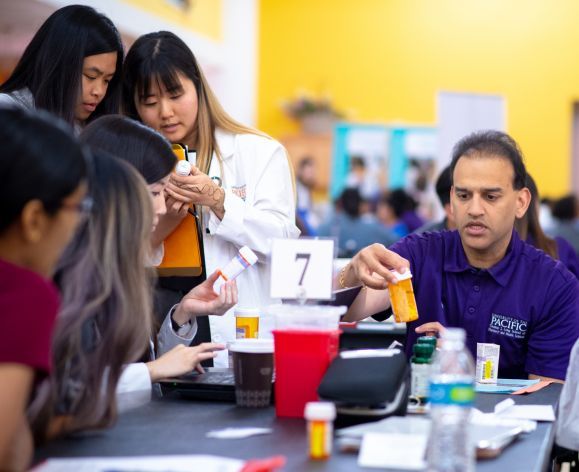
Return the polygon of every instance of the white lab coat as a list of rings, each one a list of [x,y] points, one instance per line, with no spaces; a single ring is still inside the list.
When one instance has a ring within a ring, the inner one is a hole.
[[[245,270],[237,279],[239,306],[262,308],[276,301],[269,298],[269,257],[272,238],[298,238],[299,231],[295,224],[295,195],[290,166],[285,149],[275,140],[252,134],[234,134],[217,129],[216,138],[222,157],[221,165],[215,155],[210,166],[209,176],[219,178],[225,191],[225,215],[222,221],[210,210],[204,208],[202,229],[204,242],[206,270],[208,275],[217,269],[223,267],[237,254],[240,247],[247,245],[259,256],[259,263]],[[233,310],[229,310],[224,316],[209,316],[212,342],[227,342],[235,339],[235,325]],[[229,364],[227,351],[220,351],[214,362],[217,367],[225,367]],[[260,333],[272,329],[263,318],[260,322]]]

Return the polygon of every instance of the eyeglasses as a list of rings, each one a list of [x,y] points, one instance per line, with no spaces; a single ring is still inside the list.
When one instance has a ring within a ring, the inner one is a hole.
[[[60,206],[63,209],[71,210],[76,211],[82,216],[88,215],[91,211],[93,207],[93,200],[89,195],[84,198],[78,203],[74,203],[62,202]]]

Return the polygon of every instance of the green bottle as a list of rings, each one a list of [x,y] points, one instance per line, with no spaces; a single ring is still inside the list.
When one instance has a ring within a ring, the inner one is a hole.
[[[427,343],[417,342],[413,347],[413,355],[410,360],[411,364],[411,396],[415,397],[423,404],[428,401],[428,395],[432,356],[435,348],[431,342]]]

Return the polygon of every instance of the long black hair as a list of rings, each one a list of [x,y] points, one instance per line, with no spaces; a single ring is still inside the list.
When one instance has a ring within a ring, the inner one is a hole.
[[[74,111],[78,99],[81,93],[83,60],[88,56],[113,52],[117,53],[116,69],[105,96],[87,121],[93,120],[101,115],[118,112],[120,103],[120,85],[124,51],[118,30],[109,18],[90,7],[79,5],[70,5],[57,10],[44,22],[27,47],[11,75],[0,87],[0,92],[7,93],[26,88],[31,92],[37,109],[44,109],[58,116],[72,125],[75,121]]]
[[[166,177],[173,169],[178,160],[172,151],[170,143],[159,133],[139,122],[120,115],[107,115],[96,120],[89,125],[81,132],[80,140],[94,150],[99,150],[107,152],[128,162],[138,170],[148,184],[152,184]]]
[[[48,214],[55,214],[66,197],[73,193],[85,177],[88,155],[78,143],[67,125],[45,113],[39,112],[34,114],[20,109],[0,109],[0,174],[2,181],[0,188],[0,234],[17,221],[21,212],[30,200],[40,200]]]

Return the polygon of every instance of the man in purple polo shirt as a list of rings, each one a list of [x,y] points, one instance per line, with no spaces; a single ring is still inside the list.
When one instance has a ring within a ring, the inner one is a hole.
[[[420,319],[408,324],[406,349],[408,354],[418,336],[428,332],[436,333],[447,327],[463,327],[467,332],[467,347],[476,355],[476,343],[498,343],[501,347],[499,376],[503,378],[540,378],[550,380],[564,380],[572,347],[579,335],[579,282],[562,264],[522,241],[513,229],[514,221],[525,214],[530,202],[530,191],[524,186],[526,173],[521,153],[516,143],[505,133],[490,131],[472,134],[460,141],[453,150],[451,166],[453,181],[450,201],[458,230],[409,235],[387,249],[377,243],[360,251],[339,275],[341,286],[352,286],[362,283],[369,288],[361,292],[347,314],[348,320],[358,320],[390,307],[387,284],[396,282],[391,270],[402,272],[409,267],[413,275],[413,283]]]

